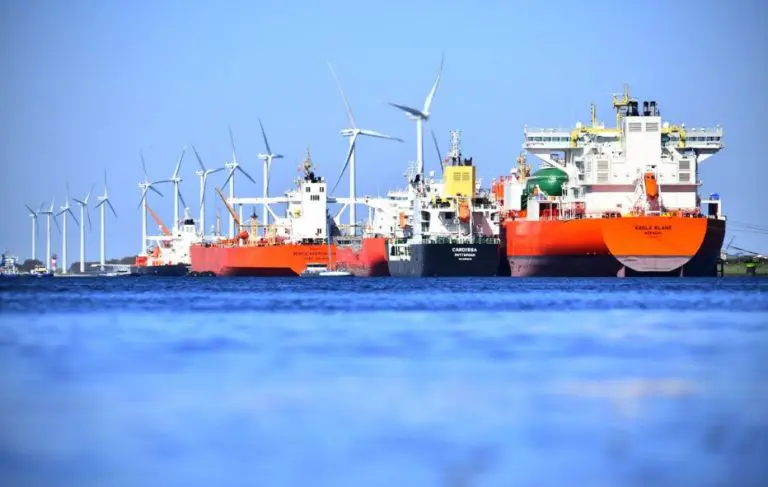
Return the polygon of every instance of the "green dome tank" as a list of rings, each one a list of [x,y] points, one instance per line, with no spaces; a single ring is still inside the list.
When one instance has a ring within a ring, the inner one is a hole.
[[[547,196],[562,196],[563,192],[563,187],[568,180],[567,174],[560,169],[553,167],[545,167],[534,172],[528,179],[526,184],[525,193],[532,194],[536,184]]]

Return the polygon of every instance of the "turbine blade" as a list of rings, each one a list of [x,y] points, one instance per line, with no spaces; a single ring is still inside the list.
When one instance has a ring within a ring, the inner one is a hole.
[[[403,140],[399,138],[387,135],[379,132],[368,130],[361,130],[360,133],[362,135],[379,138],[398,141],[403,143]]]
[[[199,166],[200,166],[202,171],[204,172],[207,170],[206,169],[204,165],[199,154],[194,145],[193,144],[192,148],[198,162]]]
[[[232,126],[228,126],[229,134],[232,148],[233,152],[233,162],[237,163],[236,151],[234,139],[233,134],[231,127]]]
[[[225,167],[221,167],[211,170],[209,170],[207,171],[209,175],[222,171],[226,169]]]
[[[145,180],[148,180],[148,176],[146,166],[144,157],[143,152],[141,149],[140,154],[143,171],[145,178]]]
[[[71,216],[77,225],[79,226],[80,223],[79,222],[75,215],[71,210],[70,208],[66,208],[68,209],[66,210]],[[65,217],[66,219],[66,214]]]
[[[404,105],[392,103],[388,102],[388,104],[401,110],[415,117],[425,119],[427,118],[427,115],[418,110]]]
[[[176,166],[173,175],[171,179],[175,179],[179,177],[178,176],[183,159],[186,149],[186,147],[183,147]]]
[[[344,91],[337,75],[335,71],[329,62],[327,62],[330,71],[341,94],[345,108],[347,112],[348,120],[352,128],[357,128],[352,111],[347,99]]]
[[[28,205],[25,204],[24,206],[27,208],[31,215],[32,215],[36,216],[36,212]]]
[[[142,194],[139,202],[137,206],[137,209],[140,208],[145,199],[149,188],[143,188],[142,190]]]
[[[443,172],[444,174],[444,162],[440,151],[438,142],[434,132],[431,128],[430,130],[431,136],[433,140],[436,152],[437,152],[438,160],[440,164],[442,174]]]
[[[433,85],[425,101],[423,112],[428,118],[430,112],[432,103],[438,87],[442,72],[443,68],[444,60],[444,52],[441,55],[441,60],[439,70],[437,76]]]
[[[72,198],[72,200],[76,202],[78,204],[83,205],[81,206],[86,206],[86,203],[83,201],[76,198]]]
[[[92,230],[92,224],[90,214],[86,206],[85,210],[84,210],[87,217],[88,221],[89,230]]]
[[[180,200],[186,209],[186,203],[183,197],[181,192],[180,191],[177,193]]]
[[[91,194],[93,190],[95,185],[92,183],[84,201],[85,204],[87,205],[88,202]]]
[[[346,159],[345,163],[337,181],[331,191],[332,195],[335,191],[335,190],[342,178],[351,159],[352,154],[355,148],[356,141],[357,137],[357,132],[352,138]]]
[[[103,201],[106,201],[109,207],[116,218],[117,218],[117,214],[113,206],[109,200],[108,199]]]
[[[267,154],[272,154],[271,148],[270,147],[268,141],[262,122],[259,117],[257,117],[258,123],[259,123],[264,142],[266,149]]]
[[[237,170],[244,174],[249,180],[255,184],[256,184],[255,180],[240,166],[236,166],[236,170]]]
[[[162,197],[163,197],[163,194],[152,185],[151,185],[147,188],[149,189],[156,193]]]
[[[52,217],[53,221],[57,229],[59,234],[62,234],[62,231],[57,219],[55,215],[53,216]]]
[[[233,171],[232,169],[222,185],[222,187],[226,187],[227,183],[233,178],[234,172],[234,168]]]

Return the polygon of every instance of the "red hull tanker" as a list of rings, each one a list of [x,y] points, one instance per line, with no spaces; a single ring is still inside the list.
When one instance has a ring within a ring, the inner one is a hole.
[[[506,252],[512,276],[546,276],[589,277],[647,275],[716,276],[717,264],[725,233],[725,220],[701,217],[657,216],[594,218],[543,221],[505,220]]]
[[[308,264],[317,264],[328,265],[328,256],[329,252],[327,244],[293,244],[287,243],[272,245],[247,245],[236,247],[227,245],[207,244],[196,244],[191,246],[191,273],[198,275],[279,277],[298,276],[307,268]],[[331,256],[335,253],[332,245]]]
[[[386,247],[387,237],[364,237],[360,239],[346,239],[342,237],[336,240],[334,261],[337,269],[347,271],[358,277],[385,277],[389,275],[386,253]]]

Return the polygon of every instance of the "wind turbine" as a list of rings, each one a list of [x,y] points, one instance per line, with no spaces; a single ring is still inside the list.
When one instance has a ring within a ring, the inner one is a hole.
[[[85,239],[84,228],[85,216],[87,215],[90,230],[92,227],[90,215],[87,211],[87,207],[90,196],[94,186],[92,185],[85,198],[81,200],[74,198],[73,199],[80,207],[80,221],[83,223],[79,225],[80,229],[80,273],[85,273]]]
[[[67,186],[67,196],[64,206],[60,207],[60,211],[56,216],[63,215],[62,238],[62,274],[67,274],[67,215],[71,215],[75,223],[79,225],[78,221],[71,209],[69,203],[70,198],[68,184]]]
[[[45,266],[48,271],[52,270],[50,269],[51,256],[51,218],[54,217],[54,200],[52,200],[50,207],[46,210],[40,210],[38,214],[44,214],[47,218],[46,226],[47,230],[46,235],[46,259]]]
[[[217,172],[225,170],[225,167],[221,167],[214,169],[206,169],[195,147],[191,146],[201,169],[195,173],[200,179],[200,205],[199,224],[200,231],[203,236],[205,235],[205,190],[208,176]]]
[[[239,171],[247,177],[251,181],[256,184],[253,178],[246,172],[242,168],[237,161],[235,145],[231,127],[229,127],[229,133],[233,152],[232,156],[234,161],[225,163],[225,168],[229,169],[229,174],[223,185],[225,187],[228,181],[230,184],[229,196],[230,200],[234,198],[234,175],[236,171]],[[234,238],[234,220],[231,214],[229,216],[229,238]],[[242,205],[239,205],[240,217],[242,222]]]
[[[390,103],[388,104],[407,113],[409,119],[416,121],[417,155],[417,174],[423,179],[424,164],[423,157],[423,123],[427,121],[431,114],[431,107],[435,94],[437,90],[442,72],[444,59],[444,55],[442,55],[439,70],[435,81],[431,89],[426,98],[423,109],[420,110],[400,104]]]
[[[173,225],[176,229],[179,219],[179,208],[178,204],[180,199],[186,208],[186,204],[180,192],[179,186],[182,181],[182,179],[179,174],[180,169],[186,149],[186,147],[183,147],[175,169],[169,181],[174,185],[174,221]]]
[[[349,216],[351,232],[353,235],[356,231],[356,142],[357,139],[360,135],[403,142],[402,139],[394,137],[378,132],[370,130],[358,128],[355,122],[354,117],[341,84],[335,72],[330,63],[327,64],[340,91],[346,110],[350,127],[341,131],[342,135],[350,138],[349,144],[349,148],[343,169],[336,183],[331,192],[333,193],[338,185],[347,167],[350,166],[350,180],[349,185],[351,202],[349,209]]]
[[[107,204],[116,218],[117,216],[116,212],[108,197],[106,169],[104,175],[104,191],[103,196],[98,196],[99,202],[96,206],[96,208],[100,208],[101,230],[100,235],[100,269],[103,273],[105,267],[105,208]]]
[[[42,203],[38,211],[33,210],[29,205],[24,205],[27,209],[32,220],[32,260],[35,261],[37,260],[36,255],[37,234],[38,222],[38,217],[42,210],[43,206]]]
[[[263,125],[260,119],[257,116],[266,149],[266,153],[259,153],[258,158],[264,161],[263,178],[263,197],[264,199],[268,198],[269,191],[270,167],[273,159],[282,159],[284,155],[273,153],[268,142]],[[263,208],[263,224],[267,226],[269,219],[269,214],[266,203],[265,201]]]
[[[162,197],[162,193],[155,188],[154,185],[171,182],[170,180],[163,180],[152,182],[150,182],[147,173],[143,152],[140,153],[144,177],[144,181],[138,183],[139,188],[142,190],[142,195],[138,206],[142,208],[142,232],[141,255],[146,254],[147,228],[147,193],[150,189]]]

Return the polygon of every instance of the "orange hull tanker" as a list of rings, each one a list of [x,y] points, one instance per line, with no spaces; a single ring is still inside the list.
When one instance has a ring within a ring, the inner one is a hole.
[[[513,276],[555,276],[584,277],[648,275],[716,276],[717,263],[725,232],[725,220],[701,217],[659,216],[632,216],[615,218],[590,218],[566,220],[532,221],[508,219],[505,223],[507,259]]]
[[[213,244],[196,244],[191,246],[191,273],[198,275],[231,276],[252,276],[277,277],[298,276],[306,269],[308,264],[317,264],[328,265],[328,258],[329,252],[327,244],[293,244],[288,243],[272,245],[247,245],[239,247]],[[335,253],[332,245],[331,256]]]

